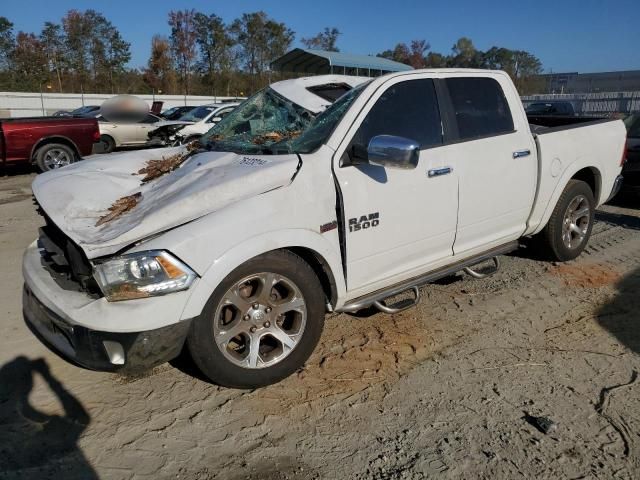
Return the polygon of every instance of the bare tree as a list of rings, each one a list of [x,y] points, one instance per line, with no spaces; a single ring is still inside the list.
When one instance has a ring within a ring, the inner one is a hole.
[[[49,70],[55,73],[58,86],[58,91],[62,92],[62,65],[64,53],[64,38],[61,25],[46,21],[39,38],[44,50],[47,59]]]
[[[241,57],[249,73],[260,75],[269,68],[270,62],[282,55],[289,49],[294,37],[294,32],[283,23],[270,19],[264,11],[249,13],[244,13],[240,19],[236,19],[230,28],[241,50]]]
[[[5,17],[0,17],[0,68],[7,69],[9,64],[10,55],[13,50],[15,42],[13,32],[13,23],[11,22]]]
[[[214,14],[208,16],[202,13],[196,13],[195,17],[196,31],[197,36],[196,41],[199,48],[199,60],[197,64],[198,70],[204,74],[206,82],[211,86],[214,93],[215,91],[216,78],[222,72],[228,70],[234,62],[234,57],[232,49],[234,42],[229,32],[222,19]]]
[[[170,41],[175,63],[177,67],[185,94],[190,94],[190,76],[193,69],[193,64],[196,57],[196,44],[197,36],[195,18],[196,13],[194,9],[188,10],[170,11],[168,23],[171,29]]]
[[[337,40],[341,32],[335,27],[331,28],[327,27],[324,31],[319,33],[313,37],[304,38],[300,41],[309,49],[314,49],[339,52],[339,48],[337,46]]]
[[[65,62],[69,69],[74,75],[79,84],[81,90],[89,79],[89,69],[90,41],[91,31],[90,26],[83,13],[77,10],[71,10],[66,13],[62,20],[62,25],[64,33]]]
[[[12,52],[11,57],[12,68],[19,81],[32,90],[39,90],[44,82],[48,79],[49,74],[46,55],[42,44],[33,33],[26,33],[21,31],[16,36],[15,47]]]
[[[171,93],[175,92],[176,84],[175,72],[173,68],[173,60],[171,54],[171,48],[168,39],[159,35],[154,35],[151,44],[151,54],[148,62],[148,66],[143,73],[144,80],[146,84],[156,91],[162,91],[167,93]]]

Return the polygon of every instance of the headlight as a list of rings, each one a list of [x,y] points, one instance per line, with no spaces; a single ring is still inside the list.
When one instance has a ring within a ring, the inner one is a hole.
[[[107,300],[116,301],[156,296],[188,289],[197,276],[191,269],[167,252],[161,251],[145,251],[113,258],[95,265],[94,276]]]

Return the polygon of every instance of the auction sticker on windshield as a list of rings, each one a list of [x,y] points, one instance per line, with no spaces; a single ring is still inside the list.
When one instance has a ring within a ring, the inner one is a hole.
[[[262,166],[270,162],[268,161],[270,160],[258,158],[244,157],[239,161],[238,165],[253,166]]]

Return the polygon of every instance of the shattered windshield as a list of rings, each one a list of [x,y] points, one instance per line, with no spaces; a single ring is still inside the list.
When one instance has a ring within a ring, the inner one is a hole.
[[[321,146],[328,138],[351,105],[369,83],[369,81],[352,89],[341,97],[315,119],[309,127],[298,137],[288,141],[289,151],[297,153],[311,153]],[[279,144],[273,147],[280,147]]]
[[[269,154],[284,153],[308,153],[318,148],[331,133],[350,105],[363,89],[360,85],[343,96],[315,119],[312,113],[288,100],[269,87],[261,91],[243,103],[203,136],[201,142],[208,150],[227,151],[244,154],[255,153]]]
[[[309,125],[314,117],[312,113],[288,100],[272,89],[267,87],[244,102],[203,136],[201,142],[207,149],[240,153],[272,153],[268,147],[272,144],[299,136]]]

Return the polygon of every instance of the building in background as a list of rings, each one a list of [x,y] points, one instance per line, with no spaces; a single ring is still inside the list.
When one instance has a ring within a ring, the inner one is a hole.
[[[545,91],[539,93],[556,94],[587,93],[614,92],[640,92],[640,70],[593,73],[580,73],[576,72],[564,73],[553,73],[540,75],[540,79],[544,79]]]
[[[338,74],[373,77],[393,72],[412,70],[411,66],[384,58],[374,56],[349,54],[340,52],[295,48],[271,63],[271,67],[276,71],[291,73],[316,74]]]

